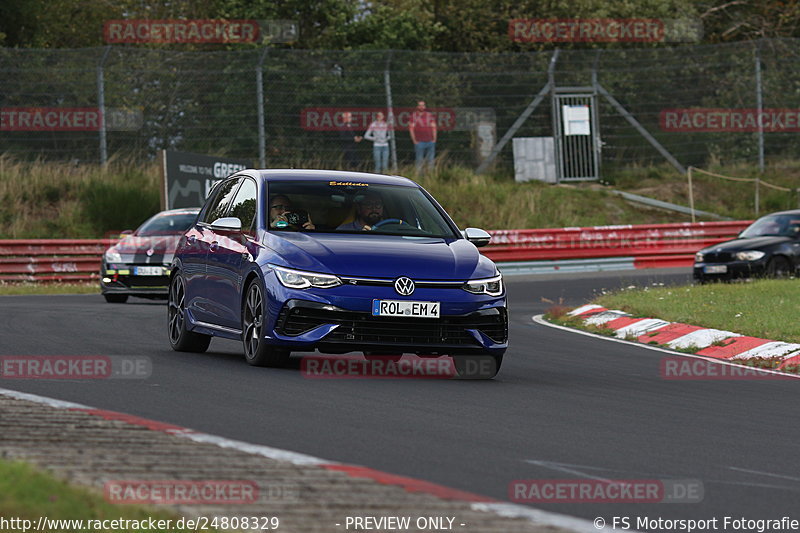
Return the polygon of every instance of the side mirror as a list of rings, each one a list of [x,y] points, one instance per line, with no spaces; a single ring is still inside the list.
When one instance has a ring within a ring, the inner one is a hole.
[[[224,217],[215,220],[210,226],[213,231],[230,232],[241,232],[242,228],[242,224],[240,219],[235,217]]]
[[[485,231],[481,229],[477,228],[467,228],[461,232],[464,238],[473,243],[477,247],[481,247],[487,245],[491,240],[491,235]]]

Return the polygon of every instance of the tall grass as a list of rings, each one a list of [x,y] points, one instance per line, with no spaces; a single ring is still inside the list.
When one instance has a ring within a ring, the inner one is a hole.
[[[38,161],[30,162],[18,161],[8,156],[0,156],[0,238],[86,238],[101,237],[109,232],[133,228],[159,210],[160,169],[156,162],[138,162],[123,158],[112,158],[107,166]],[[488,229],[515,229],[616,224],[656,223],[686,221],[688,217],[670,212],[640,208],[608,193],[599,184],[579,185],[549,185],[538,182],[515,183],[508,170],[478,176],[470,169],[448,165],[444,157],[429,175],[416,176],[413,166],[401,168],[399,173],[415,179],[431,192],[461,227],[473,226]],[[652,196],[669,195],[672,189],[680,190],[682,179],[672,168],[649,167],[618,174],[619,186],[652,185]],[[313,161],[298,162],[298,168],[320,168]],[[714,212],[717,206],[699,203],[698,207]]]
[[[142,164],[115,158],[105,167],[89,164],[74,164],[65,162],[19,161],[0,154],[0,238],[87,238],[103,236],[108,231],[133,228],[159,210],[159,169],[155,163]]]
[[[789,193],[772,189],[762,185],[759,189],[759,215],[771,212],[799,208],[800,196],[796,190],[800,185],[800,160],[777,159],[769,161],[763,174],[759,171],[756,165],[743,163],[724,165],[712,163],[703,169],[731,177],[753,179],[757,177],[772,184],[792,189]],[[693,194],[696,208],[737,219],[750,219],[756,217],[755,194],[755,184],[750,182],[735,182],[695,172],[693,176]],[[687,178],[668,165],[643,167],[631,166],[607,178],[608,183],[617,188],[666,201],[689,206]]]

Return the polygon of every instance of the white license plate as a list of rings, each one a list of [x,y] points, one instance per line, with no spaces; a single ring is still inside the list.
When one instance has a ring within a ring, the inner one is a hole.
[[[440,314],[440,302],[434,302],[410,301],[388,300],[373,300],[372,316],[378,316],[401,317],[428,318],[439,318]]]
[[[727,273],[727,265],[708,265],[704,267],[704,273],[709,274],[722,274]]]
[[[163,275],[163,268],[159,266],[144,266],[140,267],[134,267],[134,275],[143,276],[159,276]]]

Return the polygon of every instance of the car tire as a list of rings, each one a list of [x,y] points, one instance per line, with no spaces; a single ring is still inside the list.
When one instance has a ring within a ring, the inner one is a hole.
[[[211,340],[211,336],[192,332],[186,329],[185,288],[184,282],[180,273],[176,273],[170,283],[167,308],[168,316],[168,335],[172,349],[176,351],[201,353],[207,350]]]
[[[460,356],[453,356],[453,362],[455,367],[457,379],[462,379],[485,380],[494,378],[499,371],[503,360],[503,355],[496,356],[492,355],[462,355]]]
[[[242,340],[247,363],[254,366],[279,367],[285,367],[289,361],[290,351],[270,345],[264,339],[263,331],[265,314],[264,298],[263,292],[257,279],[251,282],[245,292],[242,314]]]
[[[771,278],[785,278],[789,276],[791,272],[790,262],[785,257],[779,256],[775,256],[769,260],[766,269],[767,276]]]
[[[123,303],[127,302],[129,296],[125,294],[103,294],[104,297],[107,303]]]

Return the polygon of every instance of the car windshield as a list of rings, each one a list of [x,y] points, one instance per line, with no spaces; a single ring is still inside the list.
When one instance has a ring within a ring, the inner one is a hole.
[[[763,236],[777,236],[796,237],[800,236],[800,215],[769,215],[757,220],[741,233],[740,238],[749,238]]]
[[[157,215],[148,220],[136,231],[136,235],[141,236],[164,235],[183,234],[195,221],[197,214],[184,212],[185,213],[161,214]]]
[[[446,217],[420,188],[412,186],[390,185],[348,181],[288,180],[270,182],[267,208],[269,231],[300,231],[334,233],[382,234],[447,238],[459,238],[458,234]]]

